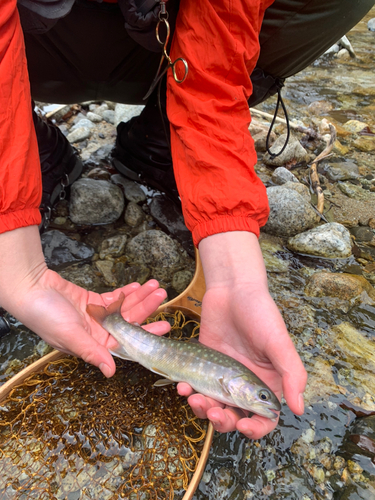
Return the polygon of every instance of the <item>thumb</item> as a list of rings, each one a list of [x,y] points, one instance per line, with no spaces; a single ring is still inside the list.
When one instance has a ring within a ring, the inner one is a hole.
[[[304,413],[304,404],[303,393],[305,389],[307,380],[307,373],[300,359],[298,359],[300,363],[296,363],[296,366],[288,369],[288,372],[285,372],[282,376],[283,393],[286,401],[289,407],[294,414],[301,415]]]
[[[72,340],[69,346],[69,350],[75,354],[76,356],[81,358],[86,362],[91,364],[99,368],[105,377],[109,378],[113,376],[116,370],[116,366],[113,358],[108,349],[100,344],[82,328],[81,332],[77,332],[76,336]]]

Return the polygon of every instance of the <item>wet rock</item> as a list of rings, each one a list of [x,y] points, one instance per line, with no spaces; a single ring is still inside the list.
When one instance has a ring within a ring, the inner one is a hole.
[[[355,236],[355,237],[357,241],[366,242],[370,241],[374,238],[375,234],[373,230],[368,227],[361,226],[359,227],[350,228],[350,233]]]
[[[349,60],[350,58],[351,57],[349,51],[345,48],[343,48],[339,50],[335,56],[338,59],[345,60]]]
[[[312,363],[307,365],[306,368],[308,372],[308,379],[306,389],[304,393],[304,398],[306,406],[310,405],[316,402],[329,397],[334,394],[339,394],[340,392],[333,376],[331,364],[325,359],[321,357],[316,357]]]
[[[351,255],[351,240],[349,231],[342,225],[334,222],[317,227],[293,237],[288,240],[288,248],[293,251],[305,254],[313,255],[330,258],[344,258]]]
[[[343,124],[344,128],[350,132],[354,134],[356,134],[368,127],[367,123],[356,120],[350,120]]]
[[[263,160],[267,165],[276,166],[283,166],[288,163],[298,163],[308,160],[308,155],[305,149],[301,145],[299,141],[295,137],[291,135],[289,139],[288,144],[283,152],[278,156],[272,159],[268,152],[264,154]],[[285,143],[286,139],[286,134],[282,134],[274,143],[269,150],[276,155],[283,147]]]
[[[371,31],[375,32],[375,18],[373,18],[368,21],[367,26],[368,30]]]
[[[331,102],[324,100],[319,100],[313,102],[309,104],[308,109],[310,113],[316,115],[320,116],[324,114],[328,114],[333,108],[333,106]]]
[[[105,103],[100,104],[99,106],[95,104],[89,106],[90,111],[94,112],[99,115],[102,116],[103,112],[107,111],[109,108],[107,104]]]
[[[103,260],[108,256],[117,257],[121,256],[124,252],[127,239],[127,235],[117,235],[106,239],[102,241],[100,249],[99,257]]]
[[[124,217],[125,223],[132,227],[136,227],[140,225],[143,221],[145,217],[145,215],[141,207],[135,203],[133,202],[129,202],[126,208]]]
[[[138,203],[142,202],[146,200],[146,196],[140,185],[135,182],[129,180],[124,177],[120,174],[115,174],[111,176],[112,182],[120,187],[124,190],[124,194],[127,201]]]
[[[104,280],[107,285],[115,287],[117,284],[115,276],[113,272],[114,268],[114,263],[113,261],[105,260],[99,260],[94,263],[95,266],[103,277]]]
[[[176,238],[190,256],[194,257],[195,252],[190,231],[186,228],[182,214],[175,205],[175,204],[166,198],[161,196],[157,196],[152,201],[150,205],[150,213],[160,227]]]
[[[101,148],[101,145],[95,142],[91,142],[91,140],[87,147],[83,149],[80,155],[82,161],[86,161],[89,160],[94,153]]]
[[[297,178],[294,174],[284,167],[279,167],[273,172],[272,176],[272,180],[275,184],[279,185],[283,185],[287,182],[299,182]]]
[[[369,137],[365,136],[357,139],[353,142],[353,145],[359,150],[366,153],[371,153],[375,151],[375,137],[371,136]]]
[[[375,194],[364,189],[360,186],[347,182],[341,182],[337,185],[341,191],[350,198],[360,201],[364,201],[375,200]]]
[[[261,233],[259,238],[259,242],[261,249],[266,268],[268,272],[277,273],[283,273],[288,271],[289,267],[289,262],[283,259],[277,254],[285,251],[282,245],[282,240],[266,233]]]
[[[341,143],[338,139],[334,143],[332,152],[343,157],[349,153],[349,148]]]
[[[180,256],[175,243],[170,237],[161,231],[153,230],[145,231],[136,236],[128,243],[126,251],[134,260],[143,264],[148,264],[157,267],[172,267],[178,265],[180,261]]]
[[[260,131],[255,134],[252,134],[252,136],[254,143],[255,150],[258,152],[265,152],[267,149],[267,141],[268,131],[269,127],[266,128],[268,129]],[[272,131],[269,138],[269,145],[272,145],[275,141],[277,137],[274,131]]]
[[[120,188],[107,181],[102,180],[84,179],[80,179],[72,185],[71,190],[70,206],[69,207],[71,220],[76,224],[107,224],[116,221],[121,215],[124,209],[124,199],[123,194]]]
[[[150,275],[150,269],[145,266],[139,265],[140,266],[133,265],[135,266],[126,267],[124,263],[119,262],[114,265],[114,273],[116,278],[117,286],[124,286],[131,283],[136,282],[143,284],[149,279]]]
[[[100,278],[93,269],[91,265],[87,264],[83,265],[74,265],[60,271],[59,272],[60,276],[76,285],[81,287],[89,291],[100,291],[103,286],[102,280]]]
[[[326,175],[330,180],[335,182],[338,181],[343,181],[347,180],[356,179],[360,177],[358,166],[354,163],[350,161],[346,162],[335,163],[327,167],[326,171]]]
[[[52,230],[44,233],[41,237],[42,246],[45,259],[48,267],[56,269],[69,264],[86,260],[91,259],[94,254],[94,249],[86,244],[77,241],[70,238],[63,233],[57,230]]]
[[[184,271],[179,271],[175,273],[174,273],[172,281],[172,286],[176,291],[179,294],[183,292],[187,287],[190,283],[193,277],[193,273],[187,270],[182,270]]]
[[[329,296],[338,298],[344,300],[358,299],[364,291],[369,295],[369,297],[375,300],[375,290],[371,285],[364,277],[355,275],[340,273],[331,273],[323,271],[324,272],[317,272],[310,277],[306,287],[305,288],[305,294],[312,297],[316,297]]]
[[[89,171],[87,175],[87,178],[99,180],[109,180],[110,178],[110,173],[106,170],[102,168],[98,167],[96,167]]]
[[[79,127],[74,130],[74,131],[69,133],[67,137],[67,140],[71,143],[81,142],[82,141],[89,138],[90,137],[92,132],[90,128],[86,127]]]
[[[263,229],[267,233],[273,234],[279,236],[293,236],[314,226],[319,220],[317,215],[309,203],[310,195],[307,188],[299,183],[289,182],[281,186],[274,186],[267,188],[267,194],[270,207],[270,214],[267,222]],[[296,189],[301,190],[301,194]]]
[[[104,119],[99,114],[89,111],[86,116],[88,117],[86,118],[94,123],[98,123],[102,121]]]

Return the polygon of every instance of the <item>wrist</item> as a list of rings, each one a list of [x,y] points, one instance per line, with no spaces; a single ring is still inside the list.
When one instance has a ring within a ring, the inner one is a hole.
[[[17,317],[18,310],[21,306],[24,296],[36,285],[47,269],[42,249],[39,233],[38,226],[34,225],[16,229],[0,234],[0,246],[1,250],[0,269],[0,305]]]
[[[220,233],[204,238],[199,245],[199,250],[205,277],[207,289],[219,286],[251,285],[255,289],[268,291],[266,271],[262,255],[257,236],[251,232],[243,231],[231,231],[233,232]]]

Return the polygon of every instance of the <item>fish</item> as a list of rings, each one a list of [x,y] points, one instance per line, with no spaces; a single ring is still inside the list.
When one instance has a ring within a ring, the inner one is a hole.
[[[162,377],[153,385],[162,386],[177,382],[186,382],[197,392],[233,407],[237,407],[267,418],[274,420],[278,417],[277,411],[281,409],[279,400],[269,387],[244,365],[231,357],[199,342],[182,342],[178,340],[152,334],[138,325],[127,322],[121,315],[121,307],[125,297],[122,292],[117,300],[107,307],[91,304],[87,304],[87,313],[100,325],[118,341],[118,347],[110,351],[114,356],[137,362],[146,368]]]

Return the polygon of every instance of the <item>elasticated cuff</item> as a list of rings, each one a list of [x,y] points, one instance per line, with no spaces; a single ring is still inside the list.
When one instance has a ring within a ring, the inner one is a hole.
[[[193,241],[195,246],[198,247],[199,242],[204,238],[211,235],[221,233],[232,231],[246,231],[254,233],[258,238],[259,236],[260,230],[258,222],[256,220],[246,217],[224,216],[211,220],[202,222],[196,225],[192,231]]]
[[[0,214],[0,233],[2,233],[23,227],[34,225],[39,225],[41,222],[41,215],[39,209],[32,208],[34,209],[26,209],[13,212],[9,212],[5,214]]]

